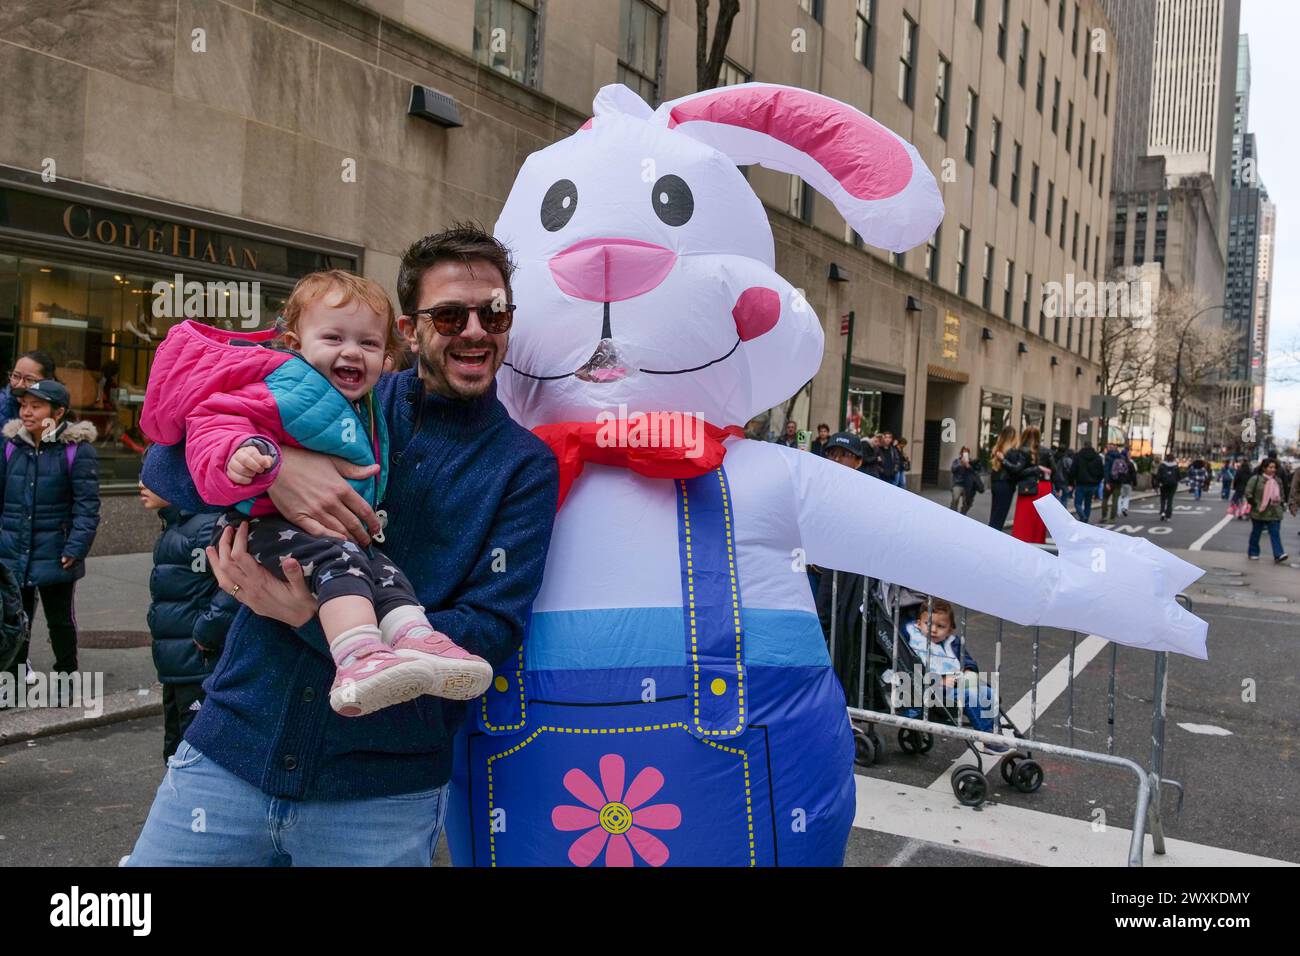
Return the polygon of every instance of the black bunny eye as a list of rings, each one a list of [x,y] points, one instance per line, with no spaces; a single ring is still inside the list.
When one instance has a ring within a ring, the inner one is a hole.
[[[658,217],[666,224],[672,226],[682,226],[692,217],[694,207],[693,196],[690,189],[684,180],[678,176],[670,174],[659,178],[654,185],[652,193],[652,205]]]
[[[561,179],[552,184],[548,189],[541,204],[540,215],[542,225],[547,231],[555,232],[567,225],[576,211],[578,196],[576,186],[571,180]]]

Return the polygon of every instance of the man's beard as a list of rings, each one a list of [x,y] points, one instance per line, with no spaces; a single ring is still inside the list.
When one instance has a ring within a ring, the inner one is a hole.
[[[480,397],[488,391],[495,379],[495,370],[478,384],[470,385],[454,382],[449,376],[446,369],[447,349],[430,358],[432,350],[428,348],[428,340],[418,335],[418,373],[427,388],[441,394],[463,400],[472,400]],[[483,346],[491,350],[485,363],[497,358],[497,353],[494,343]]]

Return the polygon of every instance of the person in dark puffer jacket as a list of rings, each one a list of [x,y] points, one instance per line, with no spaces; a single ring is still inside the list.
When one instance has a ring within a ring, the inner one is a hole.
[[[151,603],[147,613],[155,667],[163,687],[164,733],[163,762],[174,754],[185,732],[204,700],[203,681],[212,671],[224,645],[225,636],[240,606],[235,598],[221,590],[214,575],[208,570],[205,548],[211,540],[218,513],[184,513],[140,483],[140,497],[146,508],[157,512],[163,527],[154,549],[154,567],[150,576]]]
[[[76,581],[85,575],[85,560],[92,546],[99,521],[99,490],[97,457],[93,444],[98,432],[90,422],[68,422],[68,389],[55,380],[42,380],[30,386],[13,390],[20,403],[20,417],[4,425],[0,523],[0,559],[11,569],[22,590],[24,608],[31,619],[39,590],[55,656],[54,671],[69,674],[77,669],[77,641],[73,598]],[[17,662],[26,663],[28,647],[24,647]]]

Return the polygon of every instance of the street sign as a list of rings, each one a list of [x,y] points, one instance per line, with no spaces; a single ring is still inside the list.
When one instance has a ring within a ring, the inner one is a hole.
[[[1090,401],[1090,409],[1092,416],[1107,419],[1117,416],[1118,411],[1118,397],[1113,395],[1092,395]]]
[[[840,335],[845,336],[849,334],[849,322],[850,324],[849,316],[846,314],[841,316]]]

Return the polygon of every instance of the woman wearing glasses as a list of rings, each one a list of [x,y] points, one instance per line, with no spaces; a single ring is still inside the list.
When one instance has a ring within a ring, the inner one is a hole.
[[[3,413],[3,421],[7,422],[18,417],[19,412],[18,399],[12,394],[15,389],[27,388],[42,380],[55,380],[55,362],[46,352],[35,350],[25,353],[19,357],[9,375],[8,383],[0,392],[0,413]]]

